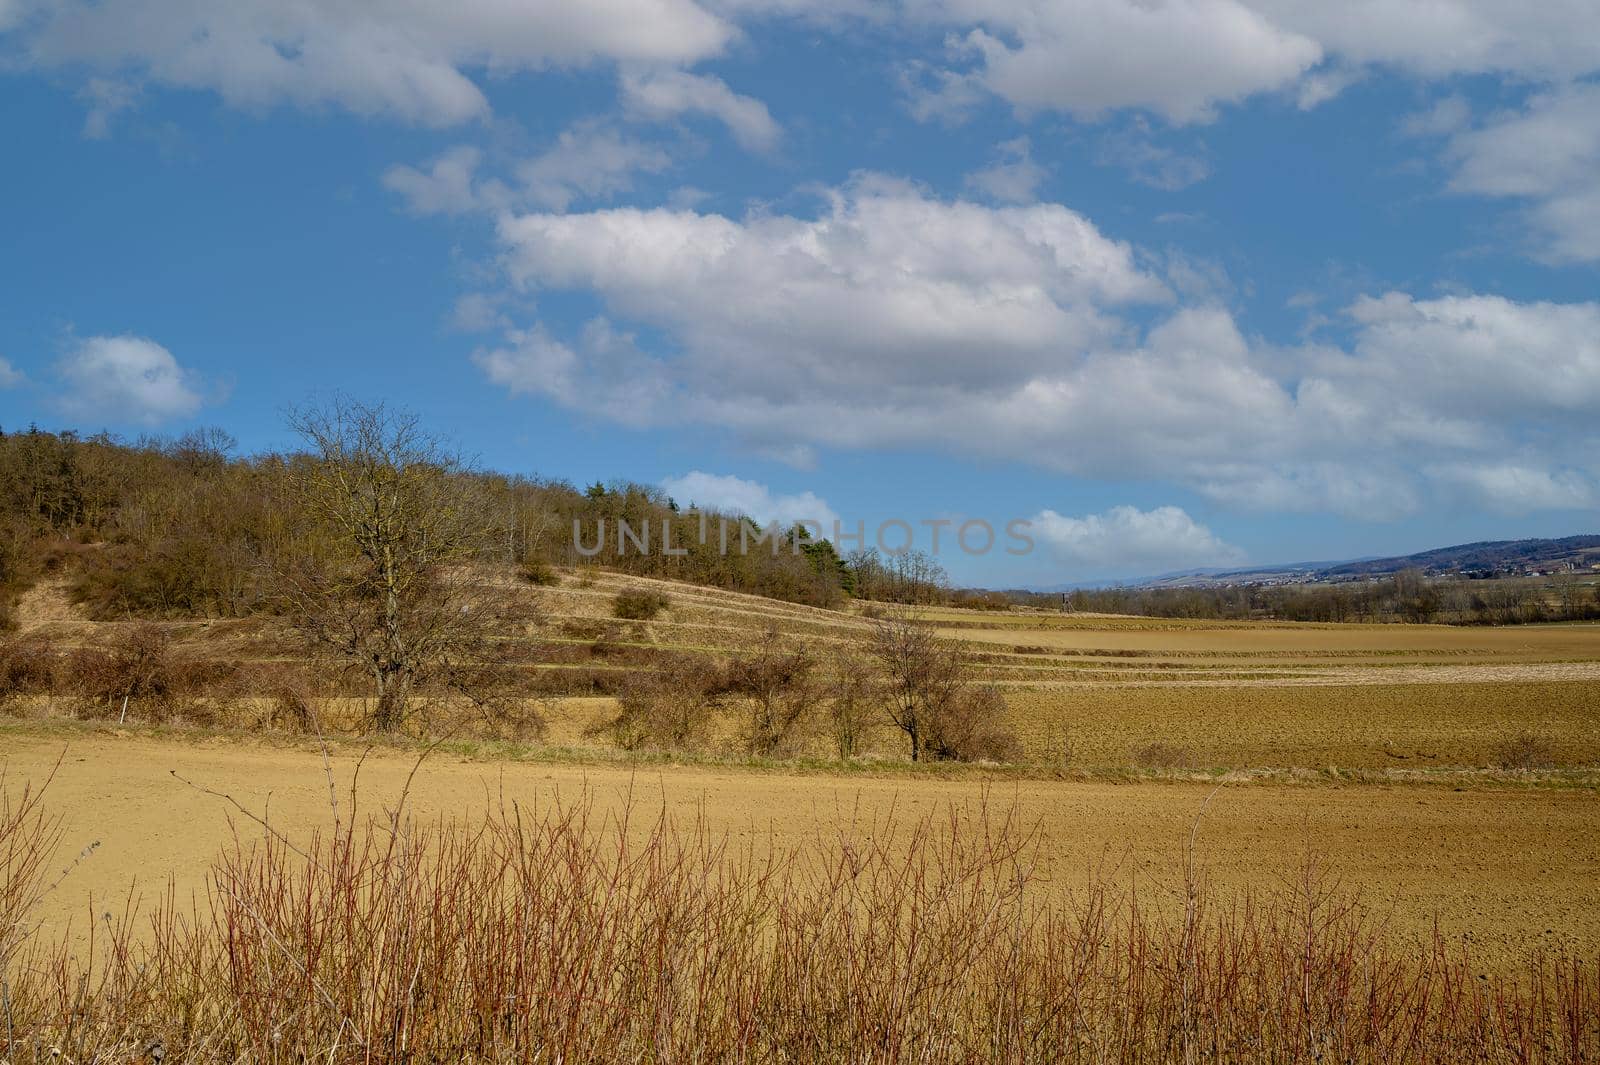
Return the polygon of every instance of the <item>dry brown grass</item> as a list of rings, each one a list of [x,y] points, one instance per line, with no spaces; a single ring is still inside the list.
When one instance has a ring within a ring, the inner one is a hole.
[[[950,809],[982,809],[982,783],[926,777],[834,779],[719,767],[650,769],[678,810],[670,824],[639,821],[640,806],[594,800],[596,782],[633,788],[629,769],[545,764],[452,765],[407,782],[404,767],[374,756],[362,772],[445,819],[357,818],[344,788],[339,824],[328,822],[317,753],[81,734],[56,786],[70,839],[113,825],[108,844],[19,926],[43,925],[7,971],[8,1060],[61,1053],[74,1061],[195,1060],[1260,1060],[1596,1060],[1597,818],[1591,792],[1523,786],[1552,776],[1542,767],[1600,765],[1600,626],[1448,631],[1430,627],[1247,625],[939,611],[944,633],[982,654],[978,679],[999,685],[1033,777],[1003,785],[1035,835],[974,815],[952,823]],[[512,602],[537,596],[546,620],[503,633],[502,663],[518,681],[516,705],[548,718],[550,743],[614,747],[620,707],[645,722],[758,646],[769,627],[822,662],[821,689],[868,626],[862,619],[712,590],[598,573],[539,588],[503,573],[489,587]],[[172,718],[201,703],[245,730],[355,729],[363,716],[357,692],[313,679],[271,621],[163,625],[167,643],[137,655],[138,628],[54,617],[0,647],[0,692],[9,713],[119,712],[127,693],[130,726]],[[1211,766],[1309,768],[1413,769],[1492,766],[1503,790],[1256,785],[1213,806],[1199,849],[1213,859],[1209,884],[1166,882],[1200,796],[1182,781]],[[634,744],[738,756],[750,746],[742,717],[692,697]],[[169,765],[238,795],[285,832],[219,847],[215,803],[166,779]],[[139,922],[62,922],[63,916],[169,873],[177,879]],[[461,736],[526,734],[442,697],[423,719]],[[851,720],[849,751],[860,760],[903,759],[903,740],[886,721]],[[799,756],[838,757],[837,722],[820,712],[782,746]],[[612,618],[614,597],[632,587],[665,598],[670,608],[646,624]],[[1070,774],[1161,778],[1169,784],[1052,784],[1065,762]],[[1314,837],[1330,874],[1284,860]],[[242,663],[225,683],[188,670],[193,660]],[[506,796],[462,821],[463,796]],[[1332,883],[1333,870],[1361,889],[1369,911]],[[41,780],[54,760],[33,755],[26,779]],[[585,798],[550,806],[556,783]],[[165,686],[140,682],[154,660]]]
[[[43,795],[53,774],[53,770],[36,782],[30,780],[14,787],[6,769],[0,767],[0,981],[8,981],[18,956],[29,944],[39,921],[38,909],[50,886],[45,874],[60,845],[62,835],[61,818],[43,808]],[[8,1001],[0,1001],[0,1007],[8,1007]],[[8,1008],[0,1008],[0,1013],[9,1013]]]
[[[1201,865],[1186,860],[1182,916],[1174,920],[1099,882],[1066,899],[1039,891],[1039,838],[994,806],[862,825],[805,853],[762,853],[697,823],[660,817],[637,832],[631,803],[608,818],[586,799],[529,808],[503,801],[466,820],[418,821],[400,804],[380,815],[356,816],[357,791],[342,794],[329,776],[330,815],[321,834],[293,837],[275,829],[236,838],[214,862],[205,894],[192,902],[170,893],[155,905],[146,935],[128,913],[94,924],[91,957],[66,940],[30,935],[5,970],[5,1058],[113,1062],[417,1061],[1186,1062],[1586,1061],[1600,1053],[1600,970],[1565,955],[1529,955],[1515,976],[1479,976],[1469,957],[1435,937],[1422,952],[1393,949],[1370,914],[1309,858],[1296,878],[1273,890],[1224,899],[1208,888]],[[10,842],[30,854],[49,844],[47,822],[0,807],[0,855]],[[37,891],[37,868],[24,865],[17,874],[24,898]]]

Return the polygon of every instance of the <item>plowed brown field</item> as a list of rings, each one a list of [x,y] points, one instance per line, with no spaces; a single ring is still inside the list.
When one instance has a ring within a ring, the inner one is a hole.
[[[1600,954],[1600,798],[1588,790],[1251,785],[1220,790],[1199,823],[1199,849],[1212,885],[1227,896],[1250,888],[1269,891],[1295,876],[1308,848],[1388,922],[1393,934],[1415,940],[1429,935],[1435,918],[1448,941],[1469,944],[1486,969],[1509,963],[1539,944]],[[631,789],[641,825],[663,807],[682,817],[704,816],[713,827],[762,849],[860,831],[892,810],[902,820],[948,807],[1011,810],[1041,833],[1042,857],[1054,890],[1085,884],[1092,871],[1124,887],[1136,885],[1149,906],[1176,903],[1183,843],[1212,788],[1180,783],[1006,782],[840,777],[684,767],[642,769],[478,762],[438,754],[423,764],[411,786],[410,806],[418,815],[470,816],[488,801],[537,802],[590,792],[604,808],[616,809]],[[173,778],[174,771],[199,786],[225,792],[293,836],[329,822],[327,779],[317,750],[99,734],[71,738],[50,792],[51,806],[67,818],[63,860],[97,842],[47,899],[44,915],[53,927],[119,907],[133,883],[150,896],[171,880],[181,895],[203,890],[205,865],[229,839],[229,805]],[[360,801],[367,811],[395,801],[415,760],[392,751],[372,753],[361,771]],[[4,737],[11,779],[43,779],[64,750],[62,736],[8,732]],[[341,749],[332,762],[346,812],[355,752]],[[234,813],[242,836],[261,829]]]

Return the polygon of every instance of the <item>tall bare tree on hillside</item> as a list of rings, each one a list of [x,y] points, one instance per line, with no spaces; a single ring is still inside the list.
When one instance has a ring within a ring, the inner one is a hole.
[[[478,620],[460,569],[480,545],[484,532],[472,480],[461,457],[421,430],[415,415],[341,397],[324,406],[300,409],[291,414],[291,425],[307,444],[308,456],[296,465],[299,500],[328,537],[323,550],[286,568],[284,585],[293,619],[308,636],[367,674],[375,687],[371,726],[383,732],[399,727],[407,716],[409,699],[420,684],[445,677],[478,635]]]

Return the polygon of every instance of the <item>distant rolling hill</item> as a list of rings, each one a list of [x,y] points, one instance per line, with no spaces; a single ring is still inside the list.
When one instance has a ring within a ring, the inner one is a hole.
[[[1454,575],[1480,577],[1529,575],[1559,571],[1589,571],[1600,564],[1600,535],[1581,535],[1554,539],[1532,539],[1475,542],[1399,556],[1324,563],[1308,563],[1219,571],[1194,571],[1165,575],[1140,582],[1139,587],[1193,587],[1269,583],[1302,583],[1355,580],[1387,576],[1413,568],[1432,576]]]

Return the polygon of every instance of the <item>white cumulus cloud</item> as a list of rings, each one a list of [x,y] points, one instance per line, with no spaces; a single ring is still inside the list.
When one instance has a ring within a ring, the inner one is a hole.
[[[817,219],[761,214],[739,221],[710,213],[624,208],[586,213],[507,216],[500,223],[505,269],[522,288],[595,290],[617,315],[667,330],[684,341],[685,357],[674,367],[709,401],[830,399],[842,391],[886,400],[906,386],[921,391],[966,387],[980,393],[1010,387],[1070,351],[1109,339],[1121,329],[1104,307],[1168,298],[1163,285],[1136,266],[1130,247],[1107,238],[1083,217],[1057,205],[994,208],[935,200],[907,186],[869,178],[832,195]]]
[[[542,153],[519,164],[516,169],[522,200],[541,207],[564,211],[575,199],[604,199],[630,190],[635,174],[663,172],[671,166],[671,159],[662,149],[638,140],[604,124],[586,121],[563,131],[553,146]]]
[[[1025,110],[1054,109],[1093,119],[1126,107],[1153,112],[1176,124],[1209,121],[1222,106],[1261,93],[1293,90],[1302,107],[1317,106],[1361,78],[1367,67],[1381,67],[1426,81],[1479,73],[1556,84],[1600,70],[1600,5],[1573,0],[1533,5],[1504,0],[1432,0],[1426,3],[1398,3],[1391,0],[1309,3],[1304,0],[906,0],[902,9],[910,19],[948,27],[965,52],[946,69],[924,70],[921,81],[934,86],[914,96],[914,106],[924,114],[940,113],[940,102],[968,102],[975,89],[990,92]]]
[[[635,116],[656,119],[669,119],[688,113],[704,114],[722,122],[742,146],[750,150],[764,152],[774,150],[782,136],[781,128],[762,101],[733,92],[721,78],[669,69],[660,69],[646,72],[634,71],[623,74],[621,86],[624,105]]]
[[[499,230],[509,288],[524,298],[552,288],[590,293],[605,311],[572,341],[520,326],[479,356],[479,365],[499,384],[634,425],[692,423],[723,427],[765,454],[809,457],[816,448],[927,448],[1028,464],[1082,477],[1161,479],[1240,507],[1335,511],[1380,520],[1414,513],[1436,499],[1464,498],[1470,486],[1450,469],[1506,464],[1551,475],[1553,487],[1534,492],[1531,479],[1477,479],[1484,490],[1546,506],[1577,504],[1600,479],[1600,454],[1591,412],[1600,408],[1600,303],[1536,303],[1472,294],[1425,299],[1398,292],[1362,298],[1341,312],[1349,342],[1277,348],[1245,335],[1229,312],[1170,263],[1166,280],[1151,271],[1156,258],[1109,238],[1083,217],[1055,203],[1008,208],[938,200],[911,186],[868,177],[831,193],[815,218],[758,213],[740,219],[686,211],[624,209],[502,216]],[[630,336],[648,332],[654,339],[644,350]]]
[[[749,516],[764,526],[775,521],[786,528],[800,521],[816,522],[821,526],[824,536],[831,536],[837,514],[825,501],[810,491],[794,494],[778,494],[759,482],[728,475],[712,474],[696,470],[680,476],[664,479],[660,486],[681,505]]]
[[[1582,0],[1560,0],[1531,6],[1514,0],[1434,0],[1396,3],[1391,0],[1348,0],[1342,3],[1308,3],[1303,0],[1248,0],[1253,8],[1279,25],[1317,41],[1323,49],[1349,63],[1382,65],[1421,78],[1442,78],[1463,74],[1503,74],[1529,80],[1564,80],[1600,67],[1600,7]]]
[[[546,397],[569,407],[586,410],[637,429],[664,422],[671,410],[672,388],[659,363],[639,350],[631,333],[617,330],[606,318],[589,320],[575,346],[551,337],[542,326],[507,331],[502,345],[474,352],[473,360],[491,381],[515,394]]]
[[[1027,111],[1059,109],[1090,120],[1121,109],[1143,109],[1174,123],[1208,122],[1222,106],[1265,92],[1291,93],[1305,107],[1324,102],[1377,66],[1423,80],[1487,74],[1535,84],[1562,85],[1600,70],[1600,6],[1583,0],[1469,0],[1308,2],[1304,0],[638,0],[458,0],[449,4],[402,0],[234,0],[206,5],[189,0],[2,0],[0,27],[17,38],[11,52],[22,66],[73,73],[119,89],[111,98],[90,90],[92,133],[147,82],[216,92],[232,105],[258,108],[281,104],[322,106],[436,125],[482,119],[490,110],[481,83],[505,72],[612,62],[630,71],[622,88],[632,107],[666,116],[698,111],[721,120],[750,148],[770,150],[780,133],[764,105],[689,67],[722,52],[751,23],[776,17],[809,20],[808,32],[896,34],[897,47],[942,34],[953,56],[909,55],[914,109],[926,116],[965,112],[988,93]]]
[[[1482,126],[1455,133],[1446,152],[1455,167],[1450,189],[1462,193],[1518,199],[1526,204],[1525,218],[1531,249],[1542,258],[1561,263],[1600,261],[1600,84],[1589,83],[1533,95],[1524,108],[1491,116]]]
[[[509,177],[483,175],[484,152],[466,144],[449,149],[421,168],[404,165],[391,166],[381,178],[385,186],[403,198],[409,212],[420,215],[502,211],[531,206],[562,211],[578,200],[604,200],[631,191],[636,175],[665,172],[673,163],[666,151],[599,120],[583,120],[562,131],[544,151],[511,163]]]
[[[1241,563],[1245,556],[1241,550],[1225,542],[1178,507],[1165,505],[1147,511],[1126,505],[1113,507],[1103,513],[1071,518],[1047,508],[1032,518],[1030,533],[1060,559],[1088,573],[1129,575]]]
[[[975,23],[962,37],[984,87],[1021,108],[1066,110],[1089,120],[1121,108],[1144,108],[1177,123],[1210,120],[1219,104],[1240,100],[1257,92],[1288,87],[1322,58],[1322,50],[1314,40],[1279,25],[1239,0],[1162,0],[1152,3],[1133,0],[925,0],[909,5],[918,15],[957,25]]]
[[[1600,506],[1600,491],[1594,481],[1573,470],[1551,469],[1521,465],[1514,462],[1488,462],[1481,464],[1462,464],[1437,468],[1429,472],[1445,484],[1457,486],[1470,503],[1513,515],[1541,509],[1589,509]]]
[[[967,175],[965,182],[968,187],[993,200],[1004,203],[1029,203],[1035,201],[1038,187],[1048,176],[1048,171],[1032,159],[1029,138],[1023,137],[1004,142],[997,146],[997,159],[989,166]]]
[[[690,63],[718,53],[737,31],[732,24],[691,0],[455,0],[450,4],[397,0],[237,0],[208,4],[182,0],[23,0],[9,18],[19,27],[21,61],[43,68],[83,69],[129,75],[170,86],[214,91],[236,106],[334,105],[362,115],[380,114],[431,125],[448,125],[482,117],[490,110],[475,75],[596,62]]]
[[[204,404],[195,375],[181,366],[169,350],[152,340],[132,335],[86,337],[64,356],[57,368],[67,391],[61,397],[63,406],[73,414],[86,417],[102,417],[118,422],[152,425],[195,413]]]
[[[448,150],[432,161],[425,170],[403,165],[392,166],[381,178],[385,186],[405,199],[410,211],[418,215],[466,213],[480,206],[477,192],[474,187],[475,172],[482,159],[482,152],[475,147],[462,145]]]

